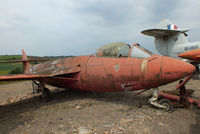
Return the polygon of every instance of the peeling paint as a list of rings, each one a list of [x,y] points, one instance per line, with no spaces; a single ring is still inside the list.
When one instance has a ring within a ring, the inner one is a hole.
[[[118,72],[120,68],[120,65],[114,65],[114,68],[115,72]]]
[[[54,65],[58,63],[59,61],[60,60],[55,60],[50,63],[53,65]]]
[[[113,74],[107,74],[107,77],[112,78],[113,78]]]
[[[115,82],[109,82],[110,87],[115,90],[116,90],[116,87]]]
[[[156,80],[157,79],[160,79],[160,74],[159,73],[155,75]]]
[[[146,70],[147,66],[147,59],[144,59],[142,62],[141,67],[141,71],[144,72]]]

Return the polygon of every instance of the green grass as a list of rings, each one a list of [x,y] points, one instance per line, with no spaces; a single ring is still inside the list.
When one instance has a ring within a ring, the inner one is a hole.
[[[0,55],[0,60],[17,60],[22,59],[22,56],[20,55]]]
[[[7,70],[2,70],[1,72],[0,70],[0,75],[6,75],[11,71]]]
[[[9,74],[10,71],[16,68],[21,68],[22,70],[23,66],[22,63],[0,63],[0,75],[5,75]],[[21,56],[19,55],[6,55],[8,56],[4,55],[2,56],[1,54],[0,56],[0,60],[16,60],[21,59]]]
[[[0,75],[6,75],[10,73],[11,71],[12,70],[18,67],[22,69],[23,67],[22,63],[0,63]],[[0,55],[0,61],[9,60],[17,60],[21,59],[21,56],[19,55]],[[1,80],[0,85],[3,84],[7,84],[10,82],[6,81],[2,81]]]
[[[9,74],[10,71],[16,69],[16,68],[20,68],[20,70],[23,70],[23,66],[22,63],[0,63],[0,75],[5,75]],[[20,55],[0,55],[0,61],[16,60],[21,60],[22,58],[22,56]],[[61,58],[65,56],[61,56],[53,57],[54,56],[48,57],[42,57],[32,56],[28,56],[29,59],[52,59]],[[40,62],[35,62],[30,63],[34,65],[35,64],[42,63]],[[70,57],[69,55],[68,57]]]
[[[0,71],[5,70],[10,70],[17,67],[21,68],[22,66],[22,64],[20,63],[0,63]]]

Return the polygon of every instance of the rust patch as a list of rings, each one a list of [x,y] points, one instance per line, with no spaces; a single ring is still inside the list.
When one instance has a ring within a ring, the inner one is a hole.
[[[107,74],[108,79],[109,78],[113,78],[113,75],[111,74]]]
[[[169,75],[172,73],[170,72],[165,73]]]
[[[112,82],[109,82],[110,87],[115,90],[116,90],[116,86],[114,82],[110,81]]]
[[[120,75],[119,79],[120,78],[122,80],[126,80],[126,77],[124,75]]]
[[[107,74],[108,80],[109,80],[109,84],[112,89],[116,90],[116,86],[114,81],[113,80],[114,77],[113,74]]]
[[[86,83],[88,81],[84,80],[81,76],[80,79],[81,83]]]
[[[190,73],[189,72],[185,72],[182,74],[186,75]]]
[[[114,65],[114,68],[115,72],[118,72],[120,68],[120,65]]]
[[[155,78],[160,79],[160,74],[159,73],[155,75]]]

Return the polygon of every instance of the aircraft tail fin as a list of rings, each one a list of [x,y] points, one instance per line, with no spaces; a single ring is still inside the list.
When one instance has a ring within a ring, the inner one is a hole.
[[[145,35],[151,36],[155,37],[155,45],[158,52],[163,55],[169,55],[169,53],[173,53],[172,51],[174,47],[175,46],[179,44],[183,44],[188,43],[187,36],[186,32],[190,29],[181,29],[177,27],[179,26],[174,25],[171,21],[167,20],[168,21],[164,20],[160,22],[158,27],[153,29],[148,29],[141,32],[142,33]]]
[[[22,58],[23,66],[24,74],[26,74],[30,73],[31,64],[29,63],[28,58],[24,50],[22,48]]]
[[[22,60],[27,60],[28,59],[26,54],[24,50],[22,48]]]

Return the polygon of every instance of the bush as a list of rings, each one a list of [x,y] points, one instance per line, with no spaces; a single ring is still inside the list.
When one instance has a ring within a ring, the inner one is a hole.
[[[11,74],[19,74],[23,73],[23,72],[22,68],[17,67],[13,69],[8,73]]]

